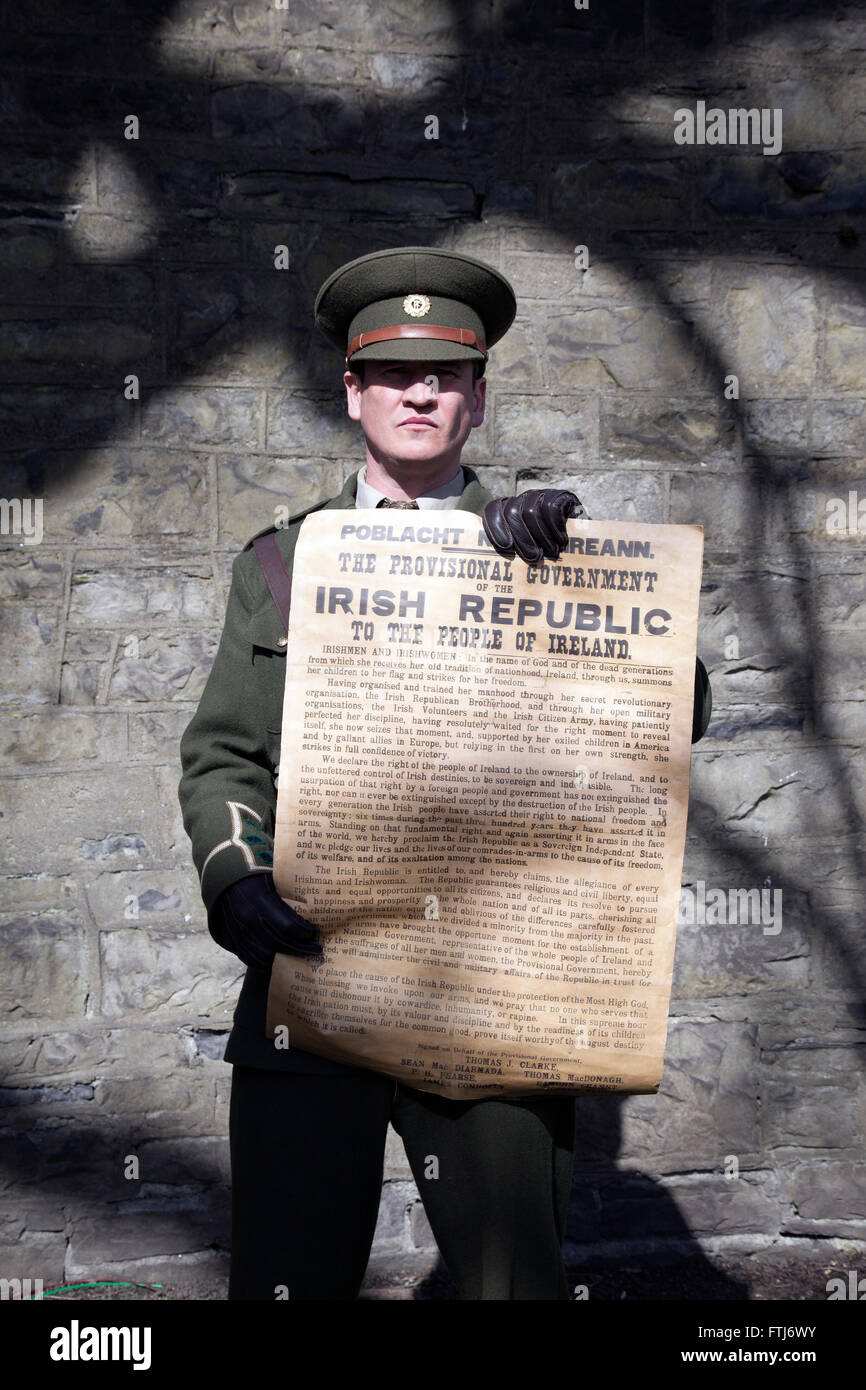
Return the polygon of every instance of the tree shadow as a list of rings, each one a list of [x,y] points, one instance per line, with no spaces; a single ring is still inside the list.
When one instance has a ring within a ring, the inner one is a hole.
[[[347,89],[356,80],[342,54],[329,51],[327,25],[346,7],[297,3],[245,38],[231,5],[214,5],[214,38],[224,69],[212,72],[210,49],[187,47],[175,0],[5,5],[6,135],[17,149],[0,171],[0,205],[12,249],[4,278],[6,322],[3,495],[46,496],[88,473],[94,449],[119,443],[206,447],[214,439],[194,426],[178,441],[176,416],[159,404],[174,393],[259,382],[308,401],[326,438],[342,426],[335,356],[311,327],[317,286],[342,259],[406,242],[441,244],[497,215],[525,228],[527,250],[566,251],[585,241],[597,259],[628,274],[698,369],[682,393],[719,402],[719,435],[732,441],[745,509],[754,521],[756,574],[764,551],[798,578],[785,605],[769,603],[756,583],[753,615],[761,633],[761,669],[776,671],[775,702],[723,706],[696,757],[731,757],[737,735],[811,730],[832,795],[832,814],[819,829],[794,819],[796,833],[837,858],[839,882],[863,890],[862,826],[849,750],[834,721],[825,675],[837,669],[799,509],[803,492],[846,472],[831,448],[800,447],[760,426],[761,400],[722,400],[721,384],[734,366],[720,336],[673,292],[664,264],[678,260],[799,266],[861,304],[865,261],[856,219],[866,200],[863,150],[794,149],[771,161],[737,151],[682,151],[671,142],[670,101],[748,105],[742,90],[711,89],[714,57],[739,45],[750,73],[760,82],[761,40],[772,36],[783,52],[819,50],[824,20],[856,26],[863,7],[826,0],[735,0],[698,10],[672,0],[627,0],[580,12],[563,0],[450,5],[437,54],[415,64],[403,53],[383,51],[372,83],[339,102],[328,85],[335,69]],[[740,803],[727,818],[698,795],[691,806],[690,841],[730,856],[744,884],[811,882],[785,845],[763,854],[758,837],[739,828],[749,809]],[[678,1239],[671,1201],[652,1179],[614,1169],[619,1109],[605,1102],[612,1126],[591,1199],[616,1231],[649,1219]],[[11,1165],[68,1192],[92,1159],[96,1134],[82,1128],[59,1167],[17,1140]],[[812,898],[812,922],[832,952],[842,988],[863,997],[863,965],[841,923]],[[576,328],[566,324],[558,361],[567,392],[569,354],[581,353]],[[98,535],[102,516],[98,497],[75,524],[82,541]],[[710,565],[722,576],[738,549],[712,543]],[[292,274],[274,275],[273,248],[290,243]],[[125,400],[121,383],[129,372],[142,378],[142,404]],[[516,473],[524,485],[556,461],[550,456]],[[738,662],[709,658],[711,675],[735,676]],[[130,112],[141,122],[138,141],[124,141],[122,123]],[[439,140],[423,140],[425,117],[439,112]],[[782,795],[769,772],[755,799]],[[292,23],[315,48],[292,52]],[[425,5],[414,19],[439,30]],[[684,444],[683,459],[693,461],[700,446]]]

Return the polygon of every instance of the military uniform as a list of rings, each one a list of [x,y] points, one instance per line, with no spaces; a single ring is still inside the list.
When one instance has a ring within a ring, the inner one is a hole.
[[[218,895],[229,885],[252,872],[272,870],[276,797],[275,776],[279,761],[287,643],[284,629],[253,546],[254,536],[235,559],[224,627],[217,655],[198,709],[181,739],[182,776],[179,797],[209,919]],[[338,1064],[293,1049],[277,1050],[264,1033],[269,973],[249,968],[243,984],[225,1057],[227,1061],[276,1069],[335,1073],[344,1070]],[[291,517],[286,528],[266,527],[259,535],[275,534],[287,569],[292,572],[295,546],[304,518],[319,509],[354,508],[358,471],[348,479],[339,495]],[[479,514],[491,497],[472,470],[463,465],[466,485],[460,499],[460,508]]]
[[[233,1066],[230,1126],[232,1165],[232,1258],[229,1299],[273,1300],[284,1289],[291,1300],[356,1298],[363,1277],[378,1213],[388,1121],[400,1134],[438,1246],[463,1299],[568,1299],[561,1253],[572,1170],[574,1099],[548,1096],[455,1101],[413,1089],[365,1067],[351,1067],[292,1048],[278,1050],[264,1032],[269,972],[249,966],[246,972],[224,1058]],[[211,930],[216,937],[217,899],[240,879],[271,871],[287,645],[285,631],[253,546],[255,537],[235,559],[221,643],[198,708],[182,738],[179,797]],[[486,358],[488,346],[507,330],[515,311],[513,292],[504,277],[479,261],[426,248],[401,248],[350,262],[325,283],[316,302],[316,320],[328,337],[347,351],[347,359],[459,360]],[[301,523],[313,510],[356,507],[357,473],[348,479],[339,495],[292,517],[285,528],[270,528],[290,573]],[[492,497],[465,464],[459,507],[479,515]],[[696,725],[702,733],[709,715],[709,692],[696,684]]]

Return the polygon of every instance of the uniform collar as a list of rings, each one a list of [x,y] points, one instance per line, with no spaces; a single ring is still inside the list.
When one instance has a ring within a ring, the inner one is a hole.
[[[416,498],[419,510],[446,510],[458,508],[465,485],[462,467],[458,469],[453,478],[444,484]],[[356,508],[376,508],[381,500],[388,496],[366,481],[366,463],[359,471],[357,481]]]
[[[463,464],[462,469],[465,484],[459,499],[458,508],[480,515],[485,505],[492,500],[492,494],[483,486],[474,470]],[[356,493],[360,468],[346,480],[340,493],[325,503],[323,508],[332,509],[354,509],[356,505]]]

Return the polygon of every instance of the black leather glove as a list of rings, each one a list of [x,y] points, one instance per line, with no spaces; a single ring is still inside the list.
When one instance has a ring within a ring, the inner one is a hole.
[[[697,742],[703,737],[709,723],[712,710],[712,694],[708,674],[704,665],[700,658],[696,658],[696,664],[693,711],[693,721],[691,743]]]
[[[569,517],[582,517],[586,513],[577,496],[572,492],[556,489],[534,489],[516,496],[490,501],[482,511],[482,522],[488,539],[499,553],[509,556],[516,554],[528,564],[537,565],[544,557],[556,560],[568,542],[566,522]]]
[[[223,891],[216,900],[209,917],[210,933],[220,946],[238,956],[243,963],[260,969],[270,970],[276,952],[316,957],[322,954],[317,927],[293,911],[280,897],[275,889],[272,875],[259,872],[240,879]]]

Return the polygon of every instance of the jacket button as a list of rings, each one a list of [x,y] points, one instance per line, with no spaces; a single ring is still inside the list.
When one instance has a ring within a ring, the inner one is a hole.
[[[280,636],[277,640],[277,645],[281,647],[287,646],[288,638],[287,636]]]

